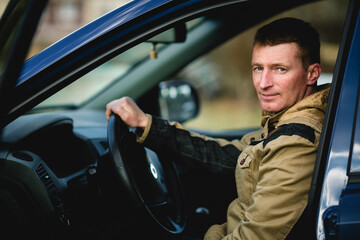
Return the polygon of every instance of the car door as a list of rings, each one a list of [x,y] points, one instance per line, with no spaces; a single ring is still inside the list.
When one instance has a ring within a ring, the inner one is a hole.
[[[313,179],[313,186],[310,192],[309,205],[312,212],[317,212],[317,225],[315,230],[318,239],[359,239],[360,235],[359,229],[360,217],[360,212],[359,203],[360,199],[359,162],[359,135],[360,131],[359,100],[359,90],[360,70],[359,66],[360,58],[360,28],[359,1],[349,1],[349,5],[336,65],[334,75],[323,132]]]
[[[1,19],[0,26],[0,104],[0,128],[10,120],[6,118],[7,112],[12,103],[10,102],[11,96],[24,61],[33,36],[43,10],[48,0],[35,1],[31,0],[20,1],[18,0],[11,0],[9,3]]]
[[[0,130],[10,121],[7,114],[12,104],[13,90],[20,72],[32,39],[43,10],[46,6],[47,0],[13,0],[9,2],[0,22]],[[3,236],[10,236],[14,239],[27,236],[28,232],[34,232],[38,233],[43,230],[38,227],[38,214],[45,209],[50,206],[44,206],[34,209],[31,207],[31,198],[22,195],[23,191],[17,191],[24,186],[19,186],[12,180],[1,174],[0,179],[0,213],[1,211],[0,221]],[[28,213],[29,219],[22,218],[19,216],[25,212]],[[5,169],[5,165],[1,164],[1,170]]]
[[[189,201],[191,203],[190,208],[195,215],[191,222],[193,226],[197,225],[205,228],[200,230],[201,234],[208,226],[208,224],[223,222],[225,217],[226,209],[228,202],[232,200],[235,196],[235,189],[233,175],[225,175],[227,176],[220,175],[216,176],[210,175],[206,175],[201,172],[191,172],[183,171],[184,181]],[[233,131],[229,132],[213,133],[208,131],[204,134],[217,137],[234,138],[240,138],[243,133],[236,132],[235,135]],[[166,72],[167,69],[162,69],[161,73]],[[140,92],[138,86],[134,91]],[[216,186],[217,190],[216,195],[214,189]],[[206,190],[202,186],[208,186]],[[207,213],[210,208],[210,215]],[[159,72],[153,75],[159,75]],[[77,67],[80,69],[81,65]],[[159,61],[162,57],[156,61]],[[178,59],[182,59],[180,56]],[[49,74],[49,79],[51,78]]]

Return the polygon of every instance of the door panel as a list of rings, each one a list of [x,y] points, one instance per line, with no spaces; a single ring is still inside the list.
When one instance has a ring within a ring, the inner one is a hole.
[[[316,206],[318,205],[319,209],[313,207],[313,211],[318,211],[317,224],[317,235],[318,239],[348,239],[349,234],[353,236],[350,239],[357,239],[352,234],[352,231],[357,231],[357,221],[359,221],[359,211],[353,206],[358,204],[358,190],[356,173],[348,172],[351,168],[348,161],[357,157],[357,132],[355,134],[357,113],[359,98],[359,85],[360,71],[359,66],[360,57],[359,1],[350,1],[348,11],[334,75],[333,83],[329,99],[327,114],[324,125],[324,130],[318,156],[318,162],[316,166],[312,189],[310,203]],[[353,223],[349,224],[350,219]],[[317,198],[320,192],[321,196]]]

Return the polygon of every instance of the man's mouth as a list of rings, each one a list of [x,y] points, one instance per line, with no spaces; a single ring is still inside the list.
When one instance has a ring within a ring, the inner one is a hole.
[[[274,93],[260,93],[260,97],[264,100],[271,100],[278,96],[278,94]]]

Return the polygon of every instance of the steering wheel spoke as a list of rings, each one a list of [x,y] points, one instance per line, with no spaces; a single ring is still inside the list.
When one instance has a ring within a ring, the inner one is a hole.
[[[162,164],[158,158],[156,153],[144,147],[136,142],[134,134],[130,132],[128,128],[123,122],[118,115],[111,114],[108,124],[108,138],[109,150],[117,178],[126,189],[135,202],[143,205],[147,212],[157,224],[159,226],[166,231],[173,234],[179,234],[184,230],[186,223],[186,214],[185,203],[181,183],[176,171],[175,165],[170,162]]]
[[[159,222],[163,222],[161,224],[168,229],[174,232],[177,232],[182,231],[183,226],[181,224],[183,220],[181,215],[176,214],[176,212],[174,212],[174,207],[168,202],[163,202],[163,203],[155,205],[153,205],[149,207],[151,212],[154,216]]]

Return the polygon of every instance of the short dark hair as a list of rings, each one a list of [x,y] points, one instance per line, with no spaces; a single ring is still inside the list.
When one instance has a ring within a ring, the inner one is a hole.
[[[305,71],[313,63],[320,63],[320,44],[319,35],[318,31],[307,22],[299,19],[294,18],[286,17],[274,21],[260,28],[255,35],[254,41],[254,45],[267,46],[272,46],[284,43],[297,43],[299,47],[300,55]]]

